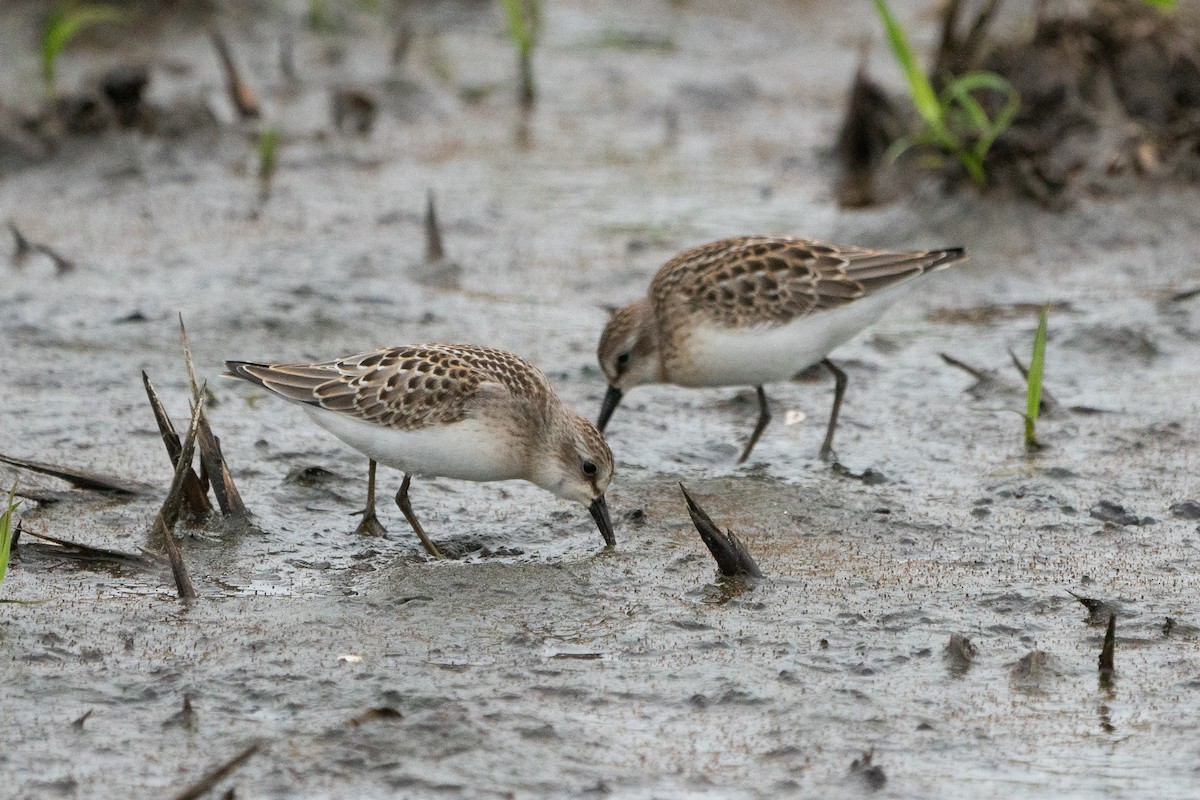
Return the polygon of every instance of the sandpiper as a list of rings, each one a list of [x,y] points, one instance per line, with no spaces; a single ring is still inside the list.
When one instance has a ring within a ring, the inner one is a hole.
[[[598,360],[610,384],[596,425],[602,432],[625,392],[637,385],[666,382],[687,387],[755,386],[760,410],[758,422],[737,463],[745,462],[771,417],[763,384],[788,379],[808,367],[821,362],[835,377],[835,397],[819,457],[832,455],[833,436],[848,378],[826,356],[878,319],[904,292],[901,286],[917,276],[946,267],[966,258],[961,247],[922,252],[892,252],[829,244],[800,238],[756,236],[725,239],[682,252],[666,263],[652,280],[648,295],[614,312],[599,342]]]
[[[604,494],[614,474],[614,461],[601,433],[591,423],[562,403],[541,370],[509,352],[481,346],[456,344],[429,344],[378,350],[313,364],[265,364],[227,360],[228,376],[247,380],[301,406],[316,423],[369,458],[367,503],[357,533],[384,533],[375,513],[375,464],[380,463],[405,472],[395,501],[430,556],[443,556],[426,534],[409,504],[408,493],[412,474],[477,481],[525,479],[563,498],[587,505],[607,545],[616,544]]]

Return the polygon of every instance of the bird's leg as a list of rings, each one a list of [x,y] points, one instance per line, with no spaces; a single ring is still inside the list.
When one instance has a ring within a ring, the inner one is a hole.
[[[737,463],[740,464],[746,461],[759,438],[770,421],[771,416],[767,399],[762,385],[756,387],[757,396],[759,401],[760,413],[756,426]]]
[[[355,534],[361,535],[378,536],[386,536],[386,530],[378,520],[375,509],[375,487],[377,463],[373,460],[369,460],[369,466],[368,487],[366,507],[360,512],[362,519],[356,529]]]
[[[412,477],[406,472],[401,486],[396,495],[396,502],[408,522],[418,536],[427,553],[438,560],[445,557],[428,537],[424,531],[411,507],[408,496],[408,491]]]
[[[826,358],[821,362],[833,375],[835,379],[835,391],[833,405],[827,427],[825,438],[818,456],[823,460],[828,460],[832,455],[832,444],[839,414],[848,380],[846,373]]]

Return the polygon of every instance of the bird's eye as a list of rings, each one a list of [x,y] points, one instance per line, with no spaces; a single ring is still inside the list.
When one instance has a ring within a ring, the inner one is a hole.
[[[623,369],[628,365],[630,358],[630,352],[626,352],[619,355],[616,360],[616,365],[618,369]]]
[[[583,458],[582,463],[582,470],[585,476],[591,477],[596,475],[598,470],[596,464],[589,460]]]

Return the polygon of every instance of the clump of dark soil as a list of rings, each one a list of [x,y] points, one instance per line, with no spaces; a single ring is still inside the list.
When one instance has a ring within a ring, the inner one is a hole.
[[[929,78],[937,90],[944,88],[950,78],[978,70],[993,72],[1010,82],[1020,95],[1020,109],[1009,128],[997,138],[984,160],[990,184],[1054,207],[1084,196],[1127,192],[1147,180],[1194,182],[1200,178],[1200,16],[1181,8],[1170,14],[1139,0],[1092,0],[1084,13],[1048,14],[1035,2],[1027,13],[1034,16],[1031,36],[989,36],[999,1],[986,0],[970,24],[959,24],[963,2],[954,0],[944,10],[940,43]],[[910,113],[912,127],[918,124],[907,97],[881,101],[881,92],[861,71],[856,80],[837,153],[845,169],[837,192],[842,206],[862,205],[874,199],[869,188],[864,197],[864,172],[882,164],[886,145],[896,140],[896,114]],[[953,158],[945,158],[938,168],[950,185],[966,185],[967,174]],[[911,156],[901,160],[902,170],[927,163]]]

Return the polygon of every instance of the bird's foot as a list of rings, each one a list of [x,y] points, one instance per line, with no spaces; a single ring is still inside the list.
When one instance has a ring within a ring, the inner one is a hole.
[[[379,522],[374,509],[366,509],[360,513],[363,517],[355,531],[355,535],[379,537],[386,536],[387,532],[386,528]]]

